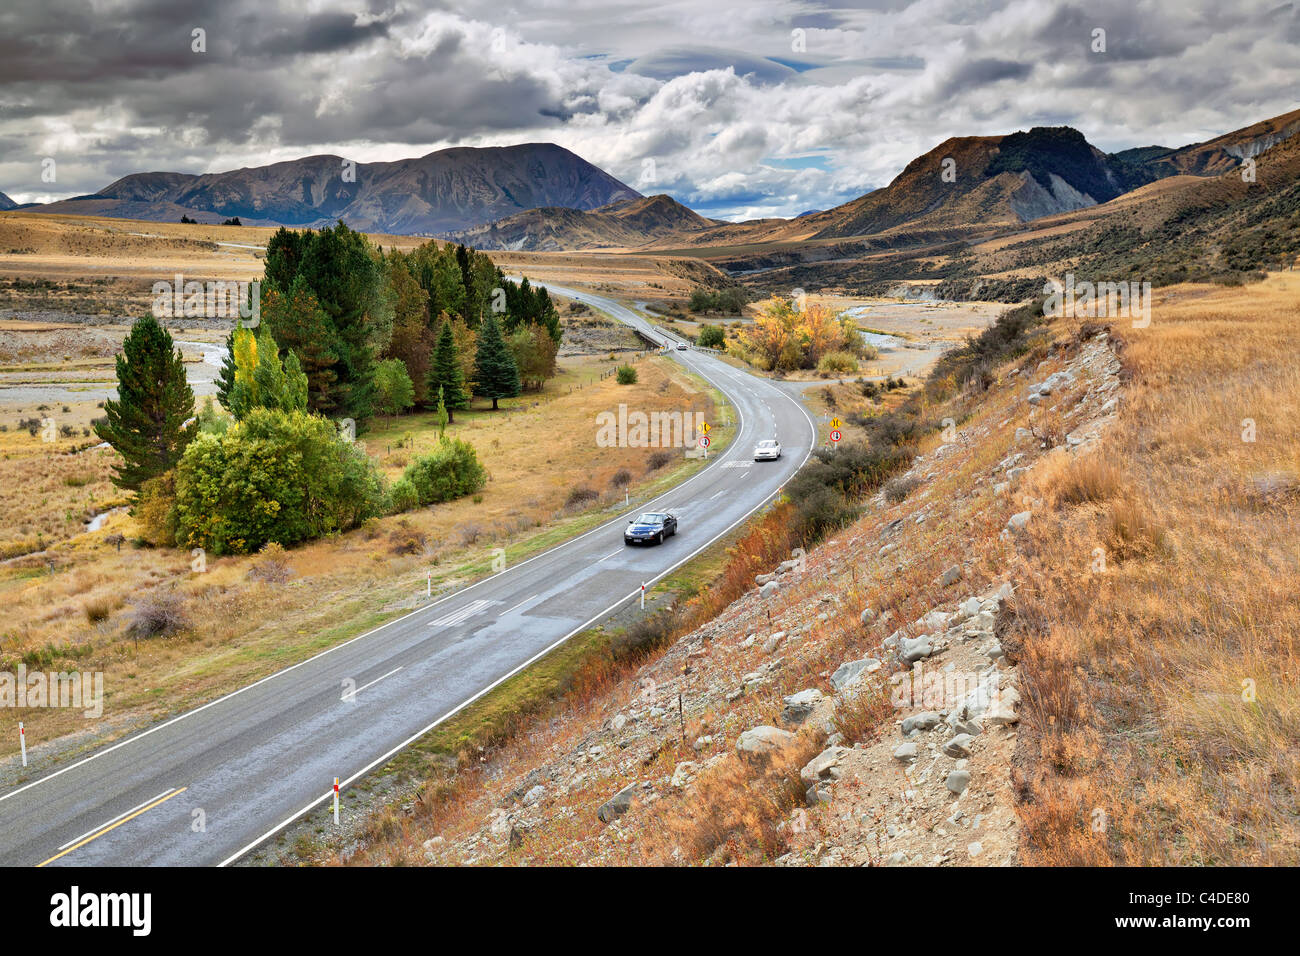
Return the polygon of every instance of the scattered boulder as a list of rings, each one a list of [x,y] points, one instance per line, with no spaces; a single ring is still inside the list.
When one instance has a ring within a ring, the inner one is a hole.
[[[792,744],[796,739],[794,734],[769,725],[764,725],[742,732],[735,747],[742,757],[766,756]]]
[[[880,660],[873,658],[866,658],[858,660],[843,663],[831,676],[830,683],[836,692],[840,692],[864,673],[871,673],[880,668]]]
[[[936,581],[942,587],[947,587],[956,583],[962,578],[962,570],[960,565],[954,564],[944,571]]]
[[[900,643],[900,655],[904,661],[911,663],[930,656],[933,652],[933,646],[929,634],[914,639],[903,637]]]
[[[820,690],[814,689],[808,689],[783,698],[783,708],[780,719],[782,724],[786,726],[798,726],[804,723],[813,713],[816,706],[824,700],[824,696]]]
[[[537,804],[545,794],[546,789],[544,785],[538,784],[530,789],[523,797],[523,805],[530,806]]]
[[[774,580],[770,580],[761,586],[760,591],[760,597],[765,598],[769,598],[775,596],[779,590],[780,586],[778,582]]]
[[[635,782],[623,788],[598,809],[597,815],[601,822],[608,824],[618,817],[626,813],[633,803],[641,785]]]
[[[971,735],[964,733],[959,733],[944,744],[943,748],[943,753],[950,757],[959,758],[969,757],[971,754],[970,744],[973,739]]]
[[[1021,532],[1027,525],[1032,515],[1032,511],[1025,511],[1013,514],[1006,524],[1006,530],[1010,532]]]
[[[927,731],[938,725],[941,719],[938,713],[931,711],[927,711],[903,719],[901,730],[905,736],[918,731]]]
[[[802,782],[808,787],[814,787],[821,783],[838,779],[839,774],[838,767],[842,760],[850,753],[850,749],[840,746],[833,746],[824,751],[802,768],[800,775]]]
[[[910,762],[916,759],[918,755],[917,745],[915,743],[907,742],[900,745],[893,753],[893,757],[902,762]]]
[[[958,795],[962,794],[968,787],[971,777],[970,772],[964,769],[951,771],[946,778],[945,783],[946,788],[951,792]]]

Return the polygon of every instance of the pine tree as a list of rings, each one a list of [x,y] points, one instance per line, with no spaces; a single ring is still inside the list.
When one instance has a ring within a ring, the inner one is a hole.
[[[498,410],[498,399],[518,396],[522,390],[517,364],[502,336],[495,314],[489,312],[483,317],[476,359],[476,394],[492,399],[493,410]]]
[[[186,380],[183,360],[170,335],[152,316],[147,314],[136,322],[124,341],[122,353],[116,359],[118,398],[104,403],[106,421],[95,426],[96,435],[116,449],[124,460],[112,480],[120,488],[139,491],[144,482],[162,475],[174,467],[187,445],[197,433],[193,392]]]
[[[443,325],[430,362],[427,383],[427,396],[439,395],[447,411],[449,423],[454,421],[454,411],[469,409],[469,396],[464,386],[464,377],[454,341],[451,320],[446,320]]]

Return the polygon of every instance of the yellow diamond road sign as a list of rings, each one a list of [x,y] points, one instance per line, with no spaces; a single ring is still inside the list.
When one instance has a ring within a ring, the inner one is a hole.
[[[701,423],[699,431],[700,430],[703,434],[707,434],[711,430],[711,426],[706,423]]]
[[[831,420],[830,425],[831,428],[837,430],[843,427],[841,421],[837,416]]]

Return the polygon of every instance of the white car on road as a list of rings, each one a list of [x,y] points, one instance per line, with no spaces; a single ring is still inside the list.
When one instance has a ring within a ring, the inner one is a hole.
[[[770,460],[776,460],[780,458],[781,454],[781,444],[775,439],[762,440],[755,446],[753,455],[755,461]]]

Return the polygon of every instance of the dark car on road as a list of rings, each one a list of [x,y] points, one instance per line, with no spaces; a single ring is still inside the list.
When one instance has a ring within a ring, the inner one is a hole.
[[[637,544],[653,542],[662,544],[667,537],[677,533],[677,519],[671,513],[643,513],[630,521],[624,535],[625,544]]]

